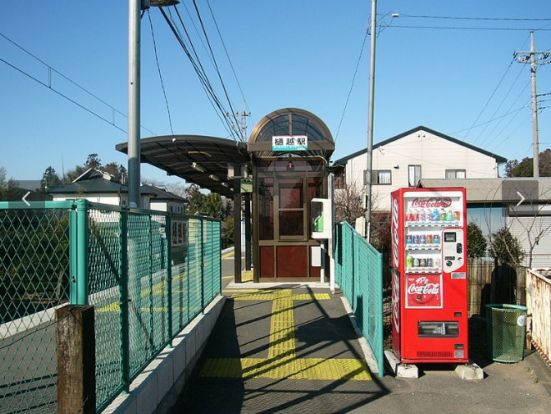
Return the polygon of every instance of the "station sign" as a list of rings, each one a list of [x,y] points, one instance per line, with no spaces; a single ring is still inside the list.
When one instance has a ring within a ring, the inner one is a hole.
[[[306,135],[281,135],[279,136],[272,136],[272,151],[304,151],[308,150],[308,139]]]

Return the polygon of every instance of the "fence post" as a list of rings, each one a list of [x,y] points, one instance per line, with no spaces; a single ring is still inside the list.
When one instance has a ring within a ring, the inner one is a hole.
[[[172,286],[172,253],[171,246],[172,240],[171,233],[171,227],[172,221],[170,215],[167,215],[166,218],[165,228],[166,246],[166,268],[167,290],[168,323],[168,327],[170,342],[170,346],[172,346],[173,328],[173,309]]]
[[[201,311],[204,312],[205,305],[204,302],[204,245],[203,240],[204,236],[203,231],[204,233],[204,219],[200,217],[200,224],[201,222],[200,229],[201,229],[200,234],[201,257],[201,266],[200,264],[201,272]]]
[[[94,311],[94,306],[72,305],[67,305],[56,310],[56,334],[57,368],[58,379],[57,384],[57,414],[71,414],[75,413],[92,414],[96,412],[96,393]]]
[[[218,222],[219,230],[218,234],[219,234],[219,263],[219,288],[217,293],[220,295],[222,292],[222,242],[222,221]]]
[[[89,239],[88,230],[88,200],[81,199],[76,201],[75,208],[72,209],[69,215],[70,225],[70,271],[71,275],[70,286],[70,303],[75,304],[84,305],[88,304],[88,243]]]
[[[120,225],[120,266],[119,283],[120,305],[121,311],[120,315],[121,333],[121,369],[122,379],[126,392],[128,392],[130,383],[129,364],[129,306],[128,283],[128,214],[127,210],[121,209],[119,227]]]

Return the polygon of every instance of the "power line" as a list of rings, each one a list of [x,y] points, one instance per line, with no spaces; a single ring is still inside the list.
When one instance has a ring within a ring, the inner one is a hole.
[[[525,105],[508,112],[501,115],[484,122],[478,124],[474,124],[467,128],[462,129],[451,132],[451,135],[455,135],[462,132],[467,131],[469,131],[475,128],[481,127],[494,122],[501,119],[505,118],[510,115],[514,114],[528,107]]]
[[[504,96],[503,97],[494,112],[492,113],[491,118],[495,117],[508,97],[514,87],[518,81],[522,72],[523,71],[519,71],[516,77]],[[478,141],[482,135],[486,130],[486,126],[482,131],[480,131],[476,138],[475,137],[474,141]],[[519,100],[520,96],[516,98]]]
[[[147,13],[151,32],[155,58],[158,73],[160,81],[165,103],[171,132],[172,135],[174,135],[174,131],[173,127],[171,114],[166,92],[164,82],[161,71],[159,61],[157,47],[155,37],[154,30],[150,13],[148,8]]]
[[[48,69],[49,77],[48,84],[40,83],[49,88],[53,90],[51,82],[51,72],[53,72],[87,94],[111,109],[113,113],[117,113],[121,115],[126,118],[128,118],[128,116],[83,86],[58,70],[52,67],[52,66],[6,35],[0,32],[0,36],[13,45],[40,63]],[[141,128],[147,131],[153,135],[157,134],[144,126],[142,124]],[[114,121],[110,124],[114,125]]]
[[[233,74],[241,94],[246,112],[249,112],[249,108],[245,96],[238,78],[234,67],[229,55],[227,48],[220,30],[209,0],[207,0],[207,4],[212,18],[215,24],[215,26],[222,44]]]
[[[193,4],[198,18],[206,41],[212,58],[214,63],[215,69],[222,86],[223,91],[232,113],[232,116],[238,128],[237,129],[238,133],[242,140],[245,139],[239,127],[239,122],[236,117],[234,108],[230,99],[224,82],[217,63],[211,44],[206,31],[203,20],[200,13],[196,0],[193,0]]]
[[[235,139],[233,126],[226,116],[226,112],[222,104],[214,91],[198,57],[188,32],[183,23],[177,9],[175,8],[185,33],[191,45],[192,51],[190,51],[173,20],[169,18],[163,8],[159,8],[160,11],[188,59],[197,75],[211,105],[230,136]],[[194,54],[197,58],[197,62],[194,56]]]
[[[173,31],[177,37],[196,72],[213,107],[217,113],[219,113],[218,117],[223,123],[230,136],[234,137],[236,127],[233,123],[232,119],[227,116],[227,112],[215,91],[202,64],[190,35],[184,23],[178,8],[174,7],[176,14],[191,47],[191,53],[185,44],[179,31],[171,16]],[[201,41],[206,50],[207,50],[199,34],[198,34]]]
[[[400,13],[400,17],[410,18],[429,19],[435,19],[458,20],[462,20],[485,21],[551,21],[551,18],[513,18],[485,17],[476,17],[454,16],[444,16],[422,15],[413,15]]]
[[[426,26],[404,25],[393,25],[388,27],[392,29],[398,28],[405,29],[417,29],[440,30],[468,30],[491,31],[551,31],[551,29],[547,28],[525,28],[503,27],[486,27],[452,26]]]
[[[480,118],[484,112],[500,86],[508,73],[511,67],[515,60],[511,60],[511,61],[507,67],[507,68],[503,74],[489,97],[483,106],[483,107],[473,122],[470,128],[467,129],[467,133],[463,136],[467,138],[469,134]]]
[[[114,122],[110,121],[106,118],[66,95],[49,85],[20,68],[0,57],[0,61],[8,66],[24,75],[57,94],[78,107],[95,116],[110,125],[116,128],[125,133],[127,133],[127,131],[116,125]]]
[[[365,46],[366,41],[369,34],[370,28],[368,23],[363,39],[353,75],[351,83],[343,109],[338,125],[337,130],[334,141],[337,142],[344,117],[348,106],[352,91],[354,87],[356,78],[361,60]]]

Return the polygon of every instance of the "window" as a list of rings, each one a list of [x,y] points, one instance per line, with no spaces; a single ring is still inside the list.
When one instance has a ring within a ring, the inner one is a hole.
[[[371,176],[371,184],[376,185],[388,185],[392,184],[392,171],[388,170],[373,170]],[[366,174],[364,169],[364,185],[367,185]]]
[[[409,165],[408,168],[408,185],[411,187],[417,187],[421,178],[421,165]]]
[[[185,241],[185,233],[186,231],[185,226],[185,222],[180,220],[173,220],[172,223],[172,230],[171,228],[172,236],[172,245],[175,246],[183,245]]]
[[[445,174],[445,178],[448,179],[465,179],[466,177],[466,171],[463,169],[446,169]]]
[[[371,181],[372,185],[390,185],[392,182],[392,177],[391,170],[373,170],[372,173],[372,179]],[[364,185],[367,185],[366,174],[366,170],[364,170]]]

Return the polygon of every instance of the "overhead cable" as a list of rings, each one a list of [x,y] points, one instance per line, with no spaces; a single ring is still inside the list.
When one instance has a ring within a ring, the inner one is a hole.
[[[100,97],[95,94],[69,77],[53,67],[45,61],[34,54],[15,41],[4,34],[0,32],[0,36],[13,45],[40,63],[47,68],[49,72],[52,72],[64,79],[79,89],[95,99],[106,106],[111,109],[113,113],[116,113],[123,116],[123,117],[128,118],[127,114],[124,113],[113,106]],[[141,128],[147,131],[153,135],[157,134],[141,124]],[[51,83],[51,79],[50,78],[48,84],[43,85],[53,90]],[[109,123],[114,125],[114,121]],[[40,82],[41,84],[44,82]]]
[[[57,94],[78,107],[95,116],[110,125],[127,134],[127,131],[122,128],[118,126],[113,122],[104,117],[96,112],[73,99],[32,75],[22,69],[11,63],[0,57],[0,61],[8,66],[24,75]]]
[[[156,64],[161,86],[167,112],[170,129],[172,135],[174,136],[174,132],[171,114],[166,92],[161,70],[160,67],[156,42],[155,37],[153,25],[151,17],[148,9],[147,12],[149,22],[152,38],[153,45]]]
[[[249,112],[249,108],[242,88],[230,57],[227,48],[220,30],[209,0],[207,0],[207,4],[212,18],[215,24],[216,29],[223,47],[227,58],[231,68],[233,74],[239,89],[244,103],[245,111]]]
[[[236,117],[236,112],[234,109],[227,90],[226,86],[224,82],[217,62],[209,39],[206,31],[204,23],[197,4],[195,0],[193,0],[194,7],[198,18],[206,41],[215,67],[215,69],[221,84],[227,101],[231,111],[235,122],[237,126],[238,133],[241,139],[245,139],[239,126],[239,122]]]
[[[197,57],[193,44],[191,44],[193,52],[188,48],[177,27],[173,20],[168,16],[163,8],[159,8],[160,11],[164,18],[191,64],[198,77],[210,103],[230,136],[235,139],[235,130],[231,123],[227,118],[222,104],[213,89],[200,62],[195,60],[194,53]],[[189,40],[189,35],[184,25],[183,27]]]

